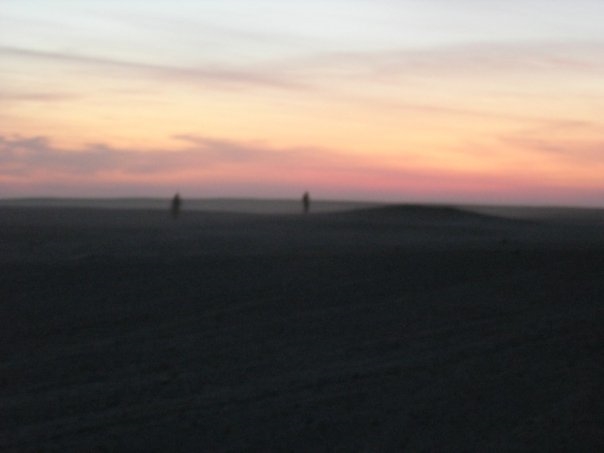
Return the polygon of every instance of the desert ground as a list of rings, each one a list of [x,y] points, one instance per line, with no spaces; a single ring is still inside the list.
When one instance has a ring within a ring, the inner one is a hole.
[[[402,205],[322,212],[265,214],[186,210],[174,221],[166,210],[15,206],[0,206],[0,451],[604,451],[604,222],[600,214],[576,218],[573,210],[517,215],[495,210],[478,212],[451,207]]]

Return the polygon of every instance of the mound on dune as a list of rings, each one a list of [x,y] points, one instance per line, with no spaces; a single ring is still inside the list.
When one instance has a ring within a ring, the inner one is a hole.
[[[378,220],[425,223],[491,222],[500,222],[502,218],[490,215],[476,213],[453,207],[445,206],[411,205],[391,205],[373,208],[359,209],[351,212],[348,214],[360,218],[365,218],[369,220]]]

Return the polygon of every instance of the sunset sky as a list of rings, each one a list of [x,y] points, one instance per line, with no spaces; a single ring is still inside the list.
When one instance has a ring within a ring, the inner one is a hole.
[[[0,0],[0,198],[38,196],[169,196],[178,190],[186,197],[246,197],[297,198],[306,189],[316,198],[390,201],[604,206],[604,2],[600,0],[305,0]]]

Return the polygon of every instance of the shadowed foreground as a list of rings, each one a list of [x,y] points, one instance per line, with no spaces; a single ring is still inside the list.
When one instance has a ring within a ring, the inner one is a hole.
[[[122,211],[55,208],[0,208],[0,450],[95,450],[194,451],[269,450],[428,451],[554,449],[573,451],[604,449],[604,400],[604,228],[600,225],[573,225],[500,219],[446,208],[396,207],[343,213],[300,216],[242,215],[210,212],[184,213],[177,222],[161,211]]]

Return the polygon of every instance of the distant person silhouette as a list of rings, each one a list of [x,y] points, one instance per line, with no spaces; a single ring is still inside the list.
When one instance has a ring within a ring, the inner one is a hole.
[[[304,214],[308,214],[310,209],[310,197],[308,192],[305,192],[302,198],[303,210]]]
[[[173,198],[171,204],[171,213],[173,218],[176,219],[179,217],[181,205],[181,199],[179,193],[176,193]]]

